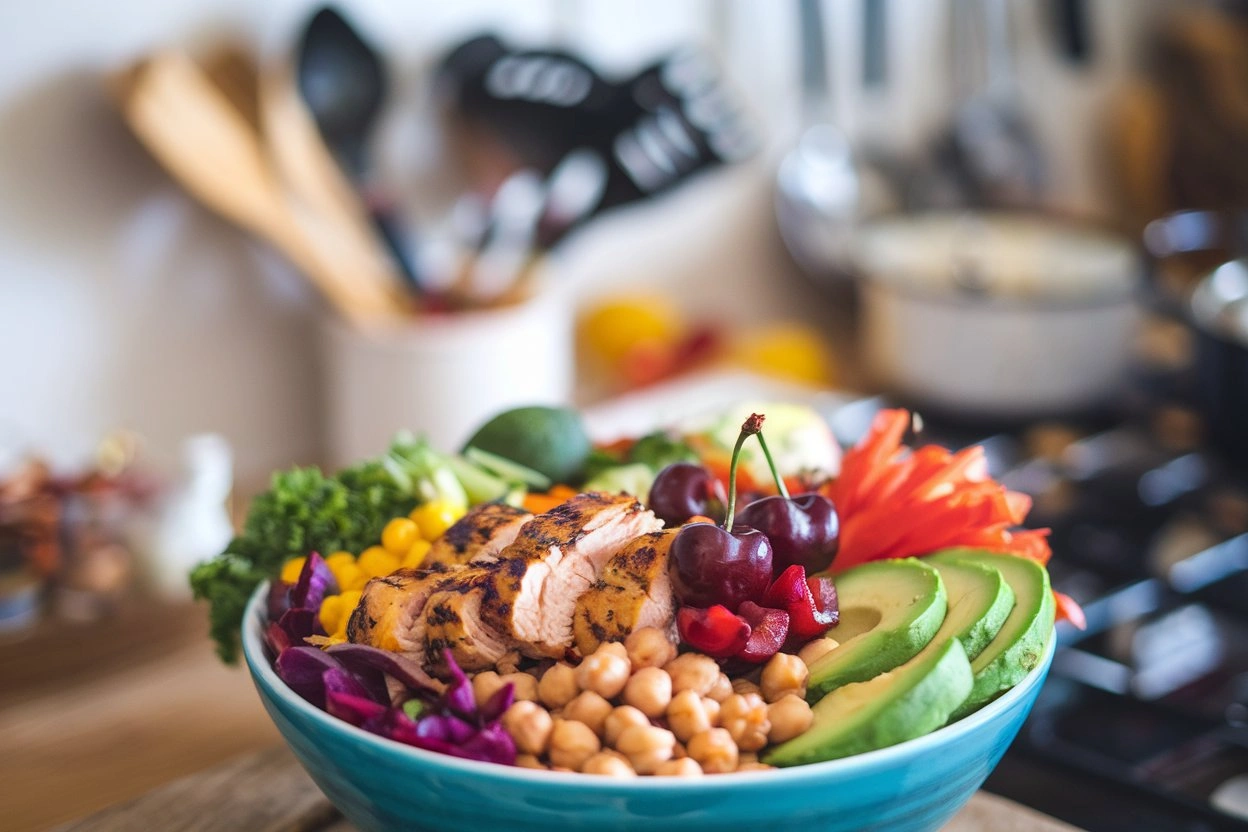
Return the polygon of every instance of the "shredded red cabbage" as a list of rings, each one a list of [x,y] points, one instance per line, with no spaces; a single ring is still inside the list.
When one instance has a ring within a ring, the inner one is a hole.
[[[334,716],[367,731],[411,746],[468,759],[514,766],[516,755],[514,743],[499,721],[515,699],[514,685],[506,684],[479,708],[470,682],[447,649],[443,655],[452,680],[449,686],[429,676],[418,664],[401,655],[366,645],[345,643],[333,645],[324,650],[303,643],[312,635],[325,635],[319,624],[319,610],[324,598],[338,591],[332,574],[317,552],[308,556],[296,584],[273,583],[266,601],[269,619],[265,632],[265,644],[275,656],[274,667],[280,678],[301,697]],[[415,698],[425,703],[419,719],[411,719],[403,709],[404,702]],[[392,680],[402,691],[392,700],[386,679]]]

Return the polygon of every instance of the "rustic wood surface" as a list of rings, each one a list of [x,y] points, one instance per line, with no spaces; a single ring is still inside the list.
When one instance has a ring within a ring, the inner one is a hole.
[[[134,601],[115,616],[96,623],[74,624],[49,620],[23,639],[0,638],[0,828],[8,832],[36,832],[146,793],[170,781],[277,743],[277,732],[262,707],[245,669],[223,667],[207,639],[206,609],[190,605],[165,606]],[[159,830],[159,825],[133,828]]]
[[[284,747],[277,747],[228,762],[213,769],[173,782],[140,798],[62,827],[60,832],[127,832],[147,829],[174,832],[353,832],[354,827],[340,817]],[[999,797],[980,792],[946,828],[946,832],[1074,832],[1073,828]]]

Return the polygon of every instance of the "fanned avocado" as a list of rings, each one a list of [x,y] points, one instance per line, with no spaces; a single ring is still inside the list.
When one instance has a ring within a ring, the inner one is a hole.
[[[813,708],[814,721],[806,732],[774,749],[763,758],[764,762],[778,766],[789,766],[836,759],[889,746],[924,735],[944,725],[952,711],[965,699],[973,684],[970,664],[960,641],[954,637],[940,642],[934,641],[914,658],[891,671],[876,676],[869,681],[846,684],[821,699]]]
[[[931,564],[941,575],[948,596],[948,612],[941,631],[932,640],[937,641],[951,628],[957,629],[949,634],[961,641],[969,659],[974,660],[999,633],[1015,604],[1015,596],[1010,586],[997,569],[973,563],[961,563],[953,561],[935,561]]]
[[[834,577],[840,609],[840,622],[828,635],[841,643],[839,647],[812,664],[808,685],[808,698],[812,703],[843,685],[869,680],[910,660],[930,642],[944,620],[947,606],[946,592],[938,572],[930,566],[912,558],[901,560],[885,560],[863,564]]]
[[[1039,664],[1053,629],[1055,609],[1047,571],[1041,564],[1024,558],[971,549],[950,549],[929,557],[936,564],[948,562],[976,564],[998,570],[1014,591],[1015,605],[998,634],[973,661],[974,685],[966,700],[953,715],[954,720],[973,712],[1015,685]]]

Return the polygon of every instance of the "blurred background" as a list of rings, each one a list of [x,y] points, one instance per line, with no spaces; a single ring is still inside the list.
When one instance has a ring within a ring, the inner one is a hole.
[[[190,566],[222,549],[243,506],[277,467],[340,464],[381,451],[392,432],[408,427],[454,449],[491,413],[518,404],[567,402],[587,407],[602,440],[732,398],[793,397],[821,407],[847,441],[884,402],[920,407],[933,440],[987,443],[997,477],[1037,498],[1036,523],[1054,528],[1054,582],[1088,608],[1089,633],[1066,632],[1045,701],[988,787],[1091,829],[1240,829],[1248,813],[1248,3],[1225,0],[685,0],[480,2],[118,1],[105,5],[50,0],[7,8],[0,50],[0,600],[0,768],[11,829],[43,829],[276,739],[242,673],[216,665],[183,578]]]

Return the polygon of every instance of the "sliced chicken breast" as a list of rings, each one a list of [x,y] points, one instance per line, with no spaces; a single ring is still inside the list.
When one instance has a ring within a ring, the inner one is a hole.
[[[462,571],[432,594],[426,604],[425,654],[430,671],[436,675],[444,675],[446,668],[443,651],[449,649],[455,661],[463,670],[472,672],[490,669],[513,647],[512,640],[491,627],[482,620],[481,608],[486,592],[495,576],[497,563],[480,567],[471,567]]]
[[[474,559],[487,560],[494,559],[500,551],[514,541],[521,528],[533,515],[518,508],[502,503],[484,503],[471,509],[434,542],[424,564],[465,564]]]
[[[579,495],[524,524],[515,542],[499,553],[495,576],[485,585],[481,609],[483,621],[496,631],[514,640],[522,652],[533,657],[562,657],[573,642],[572,620],[578,598],[598,580],[600,572],[613,554],[641,535],[658,530],[663,524],[632,496],[591,492]]]
[[[423,664],[425,656],[425,607],[430,596],[465,567],[448,565],[435,565],[416,569],[401,569],[387,576],[374,578],[367,583],[360,600],[349,618],[347,629],[348,641],[367,644],[380,648],[403,653]]]
[[[607,562],[598,581],[577,600],[573,623],[575,646],[582,656],[590,655],[602,642],[622,640],[635,629],[651,626],[667,632],[672,630],[675,619],[675,604],[668,569],[668,554],[678,529],[669,529],[643,535],[630,542]]]

